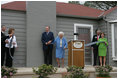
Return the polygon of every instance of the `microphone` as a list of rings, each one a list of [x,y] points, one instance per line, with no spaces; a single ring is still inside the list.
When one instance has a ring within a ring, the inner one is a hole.
[[[80,35],[78,33],[74,33],[74,35]]]

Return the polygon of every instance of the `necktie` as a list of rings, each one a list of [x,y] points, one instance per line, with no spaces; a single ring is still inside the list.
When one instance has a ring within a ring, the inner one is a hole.
[[[97,37],[97,41],[99,39],[98,35]]]
[[[47,36],[48,34],[50,32],[47,32]]]

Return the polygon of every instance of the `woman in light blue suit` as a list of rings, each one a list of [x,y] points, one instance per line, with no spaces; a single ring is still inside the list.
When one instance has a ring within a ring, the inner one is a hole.
[[[55,38],[56,48],[56,60],[59,68],[60,66],[60,58],[62,61],[62,67],[64,67],[64,62],[65,50],[67,47],[67,42],[65,38],[64,37],[64,33],[63,32],[59,32],[57,37]]]

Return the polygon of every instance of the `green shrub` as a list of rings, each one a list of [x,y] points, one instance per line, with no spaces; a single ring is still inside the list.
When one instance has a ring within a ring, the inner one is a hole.
[[[68,74],[64,77],[71,78],[87,78],[89,76],[87,75],[83,72],[83,71],[81,67],[71,66],[67,68],[67,70]]]
[[[51,65],[48,65],[44,64],[42,65],[37,68],[33,68],[33,72],[38,75],[39,75],[39,78],[45,78],[49,75],[54,74],[57,70],[57,68],[55,68]]]
[[[96,72],[98,72],[97,78],[98,77],[110,77],[109,72],[111,72],[113,68],[111,66],[107,65],[105,66],[100,66],[96,67]]]
[[[1,69],[1,74],[2,78],[9,78],[15,74],[17,73],[17,69],[13,68],[9,68],[9,67],[2,66]]]

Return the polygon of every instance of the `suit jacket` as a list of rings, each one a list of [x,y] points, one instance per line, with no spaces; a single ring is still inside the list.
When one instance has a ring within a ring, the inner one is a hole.
[[[93,42],[99,41],[97,39],[97,35],[94,35],[92,41]],[[91,46],[94,48],[95,49],[99,48],[98,47],[98,45],[95,44]],[[98,37],[101,38],[101,37],[102,36]]]
[[[52,49],[53,48],[53,44],[46,45],[45,43],[51,40],[52,42],[51,43],[55,42],[54,41],[54,37],[53,32],[49,32],[47,35],[47,32],[43,32],[42,35],[41,40],[43,44],[43,50],[45,50],[49,47],[48,46]]]
[[[8,36],[7,36],[3,33],[1,31],[1,46],[5,47],[5,40],[10,37]]]

